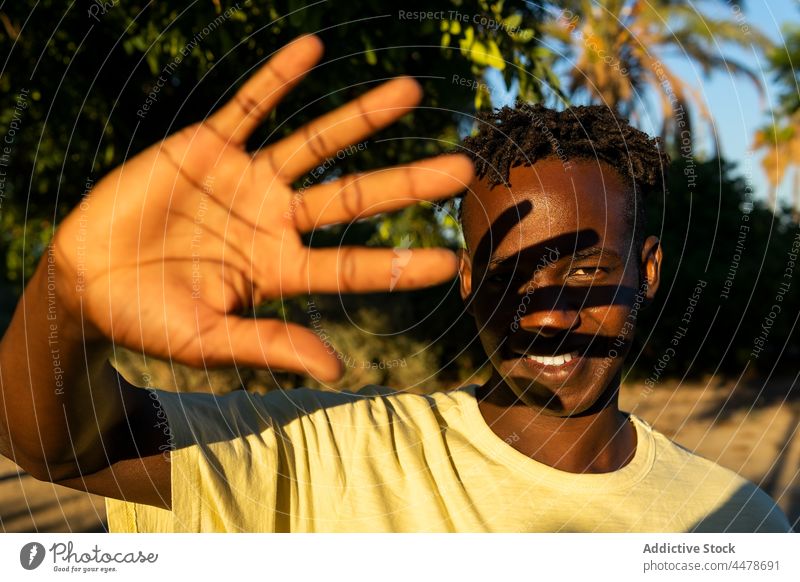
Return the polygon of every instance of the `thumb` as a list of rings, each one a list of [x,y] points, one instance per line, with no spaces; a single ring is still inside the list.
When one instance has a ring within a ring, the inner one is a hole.
[[[227,335],[228,339],[226,349],[230,361],[252,367],[275,369],[309,375],[322,382],[330,382],[338,380],[343,375],[343,367],[334,349],[329,343],[325,343],[312,331],[302,326],[274,319],[261,319],[232,317],[226,318]]]

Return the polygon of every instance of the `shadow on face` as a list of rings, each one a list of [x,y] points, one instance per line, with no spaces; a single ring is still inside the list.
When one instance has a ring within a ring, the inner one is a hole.
[[[462,296],[477,324],[482,344],[493,366],[493,379],[506,397],[555,415],[572,415],[587,412],[606,394],[617,390],[621,368],[631,344],[638,312],[653,296],[658,287],[661,253],[656,237],[649,237],[639,249],[633,246],[627,208],[630,189],[618,172],[603,162],[580,161],[565,168],[559,160],[547,159],[530,166],[511,169],[509,186],[489,187],[485,181],[477,182],[465,200],[462,218],[469,252],[462,252],[460,271]]]

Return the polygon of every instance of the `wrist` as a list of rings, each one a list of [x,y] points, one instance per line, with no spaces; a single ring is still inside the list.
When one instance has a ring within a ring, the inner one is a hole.
[[[86,316],[86,305],[82,302],[83,290],[76,285],[73,278],[59,267],[56,250],[50,244],[38,265],[25,290],[23,298],[29,312],[37,311],[43,314],[45,324],[50,333],[59,336],[65,341],[75,341],[87,344],[108,344],[106,337]]]

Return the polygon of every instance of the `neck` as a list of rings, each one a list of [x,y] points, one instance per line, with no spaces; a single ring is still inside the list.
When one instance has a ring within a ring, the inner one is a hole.
[[[481,414],[493,432],[515,449],[533,459],[556,469],[572,473],[603,473],[615,471],[623,467],[633,458],[636,448],[636,433],[628,418],[618,407],[619,377],[617,376],[593,407],[579,414],[567,416],[560,416],[527,405],[519,399],[500,377],[493,376],[488,382],[476,390]]]

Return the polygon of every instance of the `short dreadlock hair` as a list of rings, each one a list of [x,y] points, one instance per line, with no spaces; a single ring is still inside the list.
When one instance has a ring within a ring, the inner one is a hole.
[[[644,201],[650,194],[665,191],[664,181],[669,160],[660,138],[652,138],[645,133],[631,126],[628,121],[606,106],[576,106],[560,111],[518,100],[514,107],[505,106],[499,109],[478,114],[478,133],[463,140],[463,148],[473,159],[478,179],[486,179],[491,187],[502,184],[510,187],[509,176],[512,167],[530,166],[542,159],[556,157],[566,165],[578,160],[601,160],[613,167],[631,188],[626,207],[626,219],[632,230],[632,239],[639,249],[644,239],[646,215]]]

